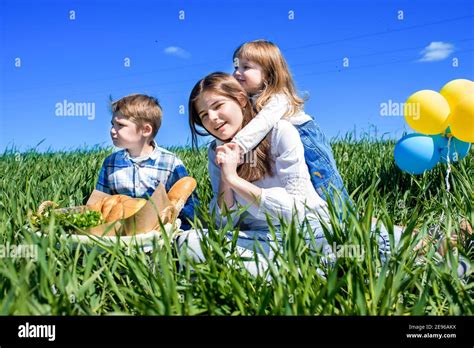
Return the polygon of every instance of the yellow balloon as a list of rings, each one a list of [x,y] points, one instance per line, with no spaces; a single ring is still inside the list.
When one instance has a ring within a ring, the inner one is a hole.
[[[423,90],[415,93],[410,96],[404,106],[404,115],[406,121],[412,129],[420,133],[430,135],[439,134],[447,128],[449,113],[450,115],[450,108],[448,103],[444,97],[438,92],[430,90]]]
[[[474,142],[474,94],[466,97],[459,102],[453,112],[450,118],[450,125],[451,133],[457,138],[465,142]]]
[[[448,103],[452,112],[459,102],[469,95],[474,95],[474,82],[466,79],[457,79],[449,82],[441,89],[440,94],[444,96]]]

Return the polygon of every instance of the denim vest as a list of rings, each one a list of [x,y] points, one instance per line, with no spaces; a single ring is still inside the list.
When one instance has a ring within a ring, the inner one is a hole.
[[[335,203],[334,199],[336,194],[335,190],[339,191],[342,199],[346,200],[350,204],[350,200],[339,172],[337,168],[331,147],[324,134],[313,119],[302,124],[294,126],[297,128],[304,147],[304,154],[306,163],[308,167],[312,183],[317,193],[327,202],[327,194]]]

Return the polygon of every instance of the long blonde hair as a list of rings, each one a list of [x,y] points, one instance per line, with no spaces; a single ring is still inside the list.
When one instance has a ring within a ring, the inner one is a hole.
[[[248,96],[246,92],[234,77],[228,74],[219,72],[208,75],[196,83],[189,97],[189,123],[192,135],[192,142],[193,148],[197,149],[197,135],[205,136],[210,134],[199,129],[198,126],[205,129],[203,125],[196,105],[199,98],[203,93],[212,92],[235,101],[241,108],[243,116],[242,127],[248,124],[255,116],[255,114]],[[237,174],[242,178],[250,182],[258,180],[262,178],[267,174],[271,176],[273,175],[271,167],[272,158],[271,157],[271,131],[256,147],[253,151],[254,163],[247,161],[237,167]]]
[[[246,59],[254,62],[260,65],[263,70],[263,88],[255,103],[255,108],[258,113],[268,101],[271,96],[278,93],[281,93],[287,96],[290,102],[288,114],[285,116],[292,116],[303,108],[304,100],[297,95],[293,80],[287,64],[279,48],[271,42],[264,40],[255,40],[243,44],[236,49],[233,55],[234,64],[238,64],[240,59]]]

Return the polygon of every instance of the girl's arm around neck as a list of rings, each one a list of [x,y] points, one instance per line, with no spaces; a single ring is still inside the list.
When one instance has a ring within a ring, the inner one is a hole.
[[[289,106],[289,102],[286,96],[277,94],[271,97],[260,112],[241,130],[235,135],[232,141],[238,144],[245,154],[255,148],[265,137],[282,117],[288,112]]]

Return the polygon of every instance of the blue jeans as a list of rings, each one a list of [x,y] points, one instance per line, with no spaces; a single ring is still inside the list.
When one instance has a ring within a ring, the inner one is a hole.
[[[314,120],[312,120],[296,126],[303,144],[305,160],[309,170],[311,181],[317,193],[327,202],[328,196],[334,202],[335,190],[339,191],[342,199],[352,205],[339,172],[337,168],[331,147],[324,134]]]

